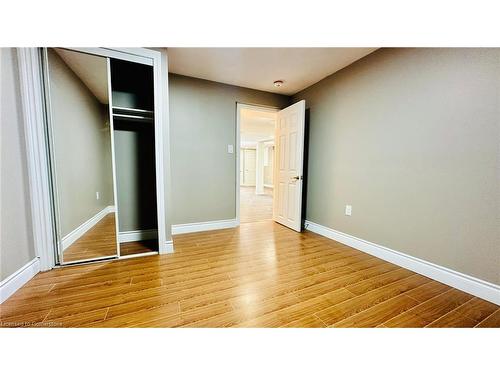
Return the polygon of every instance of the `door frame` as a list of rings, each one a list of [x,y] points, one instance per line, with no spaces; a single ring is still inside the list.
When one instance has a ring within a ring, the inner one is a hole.
[[[35,255],[39,258],[41,271],[51,270],[56,264],[56,239],[54,213],[52,199],[52,183],[50,173],[50,160],[48,152],[47,126],[48,118],[45,100],[45,89],[43,71],[42,48],[18,48],[18,63],[25,131],[29,186]],[[165,157],[169,155],[169,146],[168,142],[169,124],[167,59],[166,54],[159,51],[143,48],[66,48],[73,50],[105,57],[121,59],[146,64],[153,66],[154,81],[155,141],[155,157],[159,254],[173,252],[173,245],[171,239],[167,240],[167,222],[166,191],[169,176],[166,172]]]
[[[236,102],[236,136],[235,149],[234,151],[236,156],[235,159],[235,176],[236,174],[235,183],[235,201],[236,207],[235,214],[235,225],[238,226],[240,225],[240,170],[239,172],[240,164],[241,132],[241,109],[248,109],[257,110],[259,111],[276,113],[280,111],[279,107],[270,106],[254,104],[248,104],[244,103]],[[276,121],[275,126],[276,128]]]

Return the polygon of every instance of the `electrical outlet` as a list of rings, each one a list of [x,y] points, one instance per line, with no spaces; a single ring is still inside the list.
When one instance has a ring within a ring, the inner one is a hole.
[[[345,215],[347,216],[351,216],[352,214],[352,206],[350,205],[346,205],[345,208]]]
[[[100,195],[98,191],[96,193],[96,200],[99,200],[100,199]]]

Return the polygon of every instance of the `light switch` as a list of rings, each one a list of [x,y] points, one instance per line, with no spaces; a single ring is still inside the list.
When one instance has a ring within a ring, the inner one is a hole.
[[[345,208],[345,215],[350,216],[352,215],[352,206],[350,205],[346,205]]]
[[[100,195],[98,191],[96,193],[96,200],[99,200],[100,199]]]
[[[234,152],[234,148],[232,144],[231,144],[227,146],[227,151],[229,154],[233,154]]]

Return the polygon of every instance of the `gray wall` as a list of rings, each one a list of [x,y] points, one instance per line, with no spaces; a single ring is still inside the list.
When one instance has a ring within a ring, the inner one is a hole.
[[[235,154],[227,154],[227,144],[236,145],[236,102],[281,107],[289,105],[289,97],[177,75],[169,74],[169,96],[171,151],[172,205],[172,224],[178,224],[229,219],[233,219],[236,213],[235,202],[235,162]]]
[[[0,80],[1,84],[0,99],[0,169],[1,173],[0,180],[0,264],[0,281],[4,279],[35,258],[32,230],[29,193],[24,129],[18,72],[17,54],[15,48],[0,48]]]
[[[308,174],[307,219],[320,224],[500,285],[500,49],[382,49],[368,56],[299,93],[293,97],[294,102],[304,98],[310,113],[310,134]],[[352,217],[344,215],[345,204],[353,204]]]
[[[114,119],[115,160],[119,225],[119,232],[152,229],[158,229],[157,218],[155,160],[154,146],[155,142],[154,135],[154,125],[147,123],[132,123],[125,121],[118,121]]]
[[[84,84],[70,69],[55,52],[49,49],[49,60],[50,94],[53,123],[55,162],[61,224],[61,236],[66,235],[106,207],[114,204],[112,178],[111,147],[109,120],[107,106],[101,104]],[[96,191],[100,191],[100,200],[96,199]],[[107,59],[102,58],[104,65]],[[102,78],[107,81],[107,76]]]

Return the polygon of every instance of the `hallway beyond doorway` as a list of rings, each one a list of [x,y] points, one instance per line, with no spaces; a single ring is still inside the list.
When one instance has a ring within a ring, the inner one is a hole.
[[[242,186],[240,189],[240,222],[243,223],[255,222],[272,219],[273,189],[265,187],[264,190],[264,194],[257,195],[255,192],[255,187],[250,187]]]

